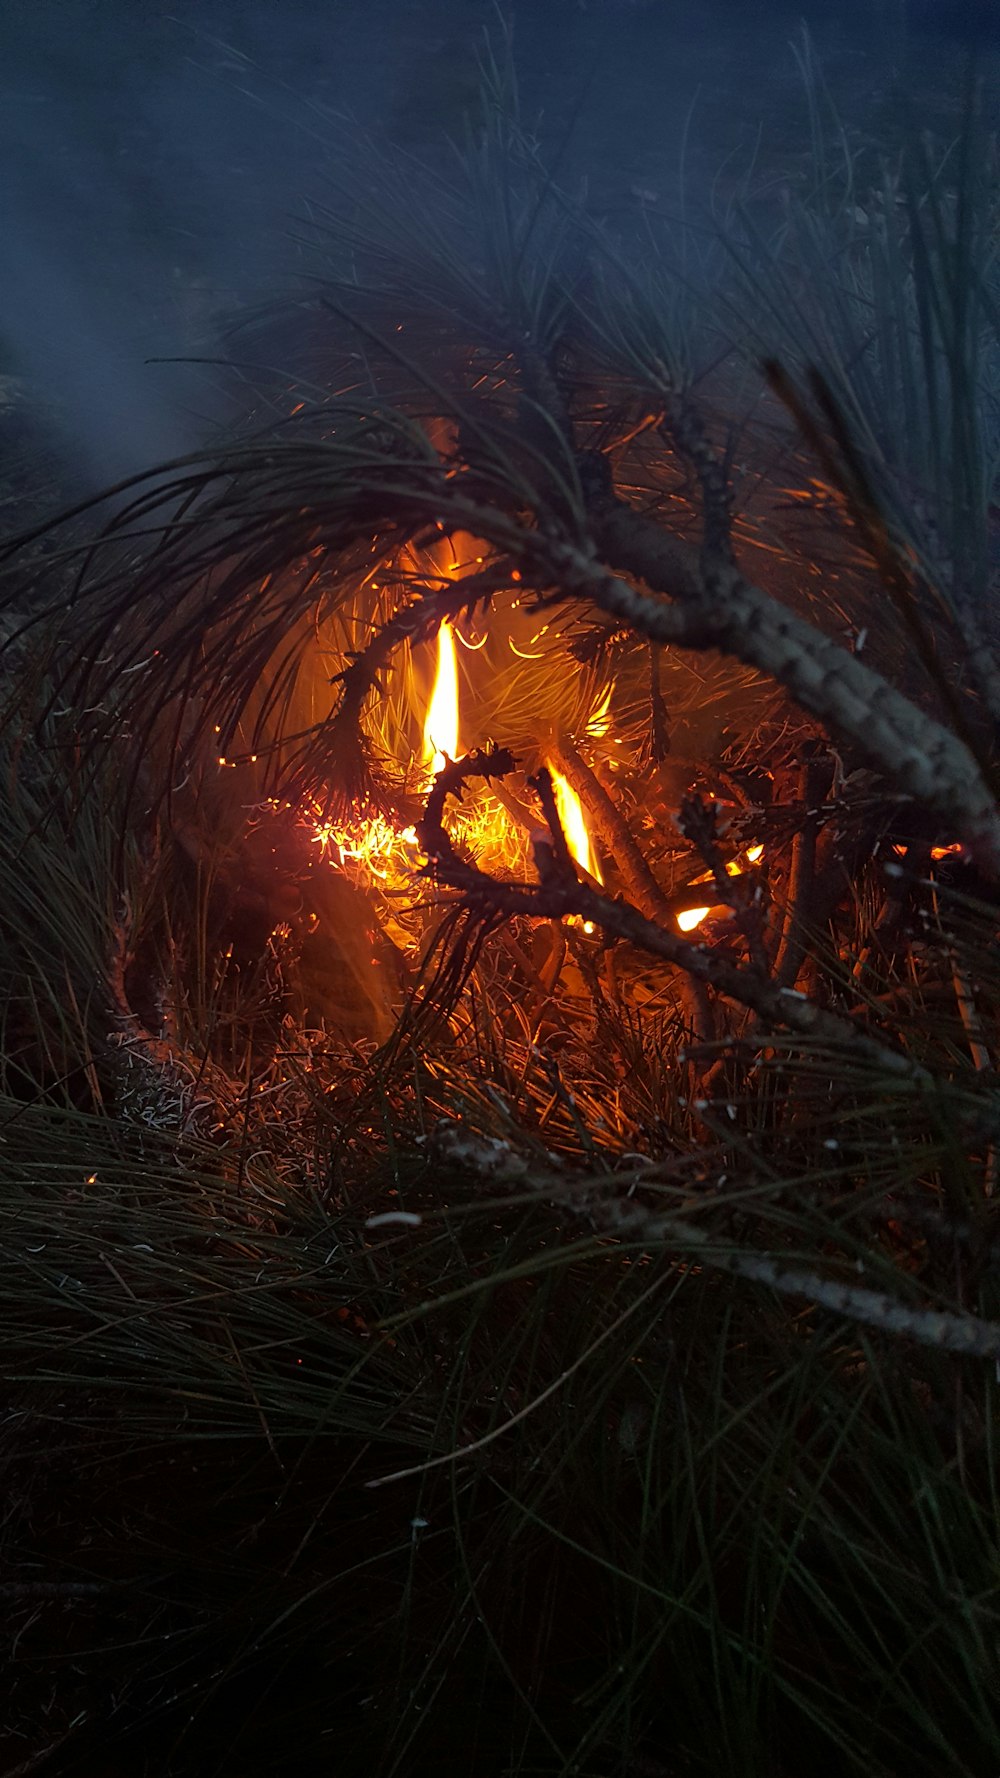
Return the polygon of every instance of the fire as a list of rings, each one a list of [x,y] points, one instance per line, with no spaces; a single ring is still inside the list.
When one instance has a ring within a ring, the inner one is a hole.
[[[550,771],[557,809],[570,852],[579,865],[599,882],[603,880],[587,827],[583,810],[579,797],[562,774],[550,765]]]
[[[725,866],[727,874],[732,877],[738,877],[743,873],[747,865],[756,865],[763,856],[764,848],[763,844],[756,844],[747,848],[741,859],[728,861]],[[709,905],[681,911],[676,916],[678,928],[683,932],[694,930],[711,912]]]
[[[939,861],[946,857],[961,854],[964,848],[962,842],[955,842],[945,845],[931,846],[930,851],[931,860]],[[893,851],[899,856],[906,856],[909,847],[901,843],[893,843]]]
[[[611,714],[610,710],[613,687],[609,684],[591,712],[587,724],[587,734],[595,738],[602,738],[607,734],[611,724]]]
[[[437,661],[434,685],[425,718],[423,731],[424,757],[434,775],[440,771],[448,758],[456,759],[459,749],[459,704],[457,655],[453,628],[442,622],[437,636]]]
[[[322,817],[317,808],[312,819],[312,843],[318,847],[320,858],[339,868],[346,866],[360,867],[368,876],[384,883],[413,868],[417,853],[416,831],[411,827],[399,830],[387,816],[373,811],[347,822],[336,822]]]
[[[710,908],[706,906],[685,910],[677,914],[677,923],[680,930],[685,932],[694,929],[710,914]]]

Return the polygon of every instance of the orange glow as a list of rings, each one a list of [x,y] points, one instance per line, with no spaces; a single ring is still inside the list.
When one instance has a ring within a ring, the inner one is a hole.
[[[338,867],[360,866],[366,875],[384,882],[399,874],[411,871],[417,861],[418,847],[415,830],[410,826],[400,832],[385,815],[377,812],[357,817],[347,824],[316,818],[313,827],[313,844],[319,847],[320,857]]]
[[[610,707],[613,687],[609,684],[605,691],[592,711],[587,723],[587,734],[595,738],[603,738],[607,733],[611,724]]]
[[[696,928],[710,913],[709,907],[699,907],[680,912],[677,916],[677,923],[680,930],[686,932]]]
[[[942,846],[935,846],[931,848],[930,855],[933,860],[939,860],[947,856],[961,854],[963,847],[961,841]],[[905,856],[908,850],[906,845],[894,842],[892,850],[899,856]]]
[[[444,622],[438,631],[437,644],[437,664],[433,689],[426,713],[423,734],[425,760],[434,774],[442,769],[447,759],[457,758],[459,747],[459,700],[457,655],[453,628]]]
[[[579,865],[599,882],[603,880],[590,838],[582,806],[579,797],[560,772],[550,765],[550,770],[557,809],[570,852]]]
[[[747,866],[757,864],[765,852],[763,844],[756,844],[747,848],[741,860],[731,860],[726,862],[725,868],[728,875],[733,878],[739,877]],[[678,928],[684,932],[690,931],[697,927],[712,911],[709,906],[687,909],[676,916]],[[697,880],[697,884],[712,881],[711,873],[707,873],[704,877]]]

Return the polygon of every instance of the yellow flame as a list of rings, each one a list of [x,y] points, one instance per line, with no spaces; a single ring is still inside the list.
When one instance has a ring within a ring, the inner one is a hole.
[[[603,880],[590,838],[582,806],[576,793],[562,774],[550,765],[550,770],[557,809],[571,855],[585,870],[599,882]]]
[[[679,929],[686,932],[695,928],[707,917],[710,911],[709,907],[698,907],[679,912],[676,917]]]
[[[762,856],[764,849],[763,844],[758,844],[748,848],[746,852],[746,858],[748,863],[754,864],[758,862]]]
[[[611,725],[611,718],[610,709],[613,687],[609,684],[592,711],[587,724],[587,734],[595,738],[601,738],[607,733]]]
[[[457,656],[453,628],[443,623],[438,631],[436,672],[432,694],[428,705],[423,730],[424,758],[433,773],[440,771],[448,758],[457,758],[459,747],[459,704]]]

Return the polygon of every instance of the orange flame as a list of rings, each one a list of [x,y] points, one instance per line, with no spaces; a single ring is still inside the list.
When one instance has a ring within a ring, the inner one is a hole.
[[[599,882],[603,880],[590,837],[580,799],[563,775],[550,765],[550,770],[557,809],[571,855],[587,872]]]
[[[726,863],[726,872],[730,877],[739,877],[747,865],[753,865],[759,862],[763,855],[764,849],[763,844],[756,844],[747,848],[743,856],[743,860],[733,860]],[[676,916],[678,928],[683,932],[693,930],[711,913],[711,907],[704,906],[681,911]]]
[[[458,668],[454,632],[450,625],[443,623],[438,631],[436,673],[431,697],[428,705],[423,729],[424,757],[434,775],[446,764],[446,757],[453,759],[459,754],[459,707]]]

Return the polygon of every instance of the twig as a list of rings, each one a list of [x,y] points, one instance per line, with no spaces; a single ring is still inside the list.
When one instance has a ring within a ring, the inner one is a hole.
[[[811,918],[817,854],[818,809],[830,787],[832,767],[827,753],[819,754],[816,743],[808,743],[799,774],[798,795],[805,808],[804,819],[793,840],[791,865],[786,900],[784,931],[775,964],[775,977],[783,987],[794,988],[806,956]]]
[[[652,641],[649,646],[650,690],[650,758],[653,764],[662,763],[670,754],[670,738],[667,706],[662,691],[662,649]]]
[[[691,840],[711,874],[715,893],[710,899],[729,908],[734,924],[744,938],[751,963],[764,975],[769,974],[769,962],[764,942],[765,900],[763,887],[758,871],[745,870],[733,875],[728,870],[718,842],[717,827],[717,804],[708,805],[699,794],[683,797],[677,823],[685,837]],[[692,884],[692,892],[700,891],[703,900],[707,898],[708,885]]]
[[[571,860],[560,865],[555,852],[557,834],[565,845],[549,784],[553,841],[552,849],[535,844],[536,860],[542,880],[536,885],[500,882],[457,854],[441,823],[448,794],[459,793],[467,778],[478,775],[490,777],[513,768],[513,758],[506,750],[493,749],[448,766],[438,776],[417,834],[428,856],[427,874],[459,891],[466,906],[501,917],[517,913],[558,920],[572,914],[593,922],[608,937],[621,938],[687,972],[692,978],[755,1012],[762,1021],[808,1039],[850,1049],[857,1059],[924,1088],[934,1084],[930,1073],[904,1053],[859,1029],[850,1019],[820,1007],[793,990],[778,984],[752,966],[742,966],[704,944],[693,944],[643,915],[638,909],[577,878]],[[535,783],[548,779],[548,773],[540,773]]]
[[[79,1724],[75,1722],[46,1747],[29,1756],[18,1764],[6,1770],[5,1778],[27,1778],[44,1766],[73,1735]]]
[[[699,413],[689,394],[680,392],[667,398],[662,429],[671,436],[680,453],[695,471],[701,488],[703,503],[702,563],[705,568],[715,561],[733,565],[731,495],[727,467],[719,458],[709,442]]]
[[[541,847],[535,844],[536,864],[543,882],[548,878],[554,882],[561,880],[576,881],[574,864],[557,806],[550,771],[543,766],[528,782],[538,795],[551,839],[552,859],[551,867],[543,856]]]
[[[506,1175],[498,1171],[495,1149],[464,1126],[442,1125],[435,1134],[435,1150],[446,1159],[461,1159],[463,1166],[477,1169],[486,1180],[508,1185],[514,1177],[537,1194],[563,1206],[575,1216],[626,1241],[689,1251],[699,1264],[738,1276],[788,1295],[806,1299],[819,1308],[890,1334],[968,1357],[989,1358],[1000,1357],[1000,1323],[926,1307],[912,1307],[885,1293],[828,1277],[810,1268],[788,1265],[775,1255],[717,1244],[713,1233],[683,1218],[649,1209],[633,1197],[608,1195],[609,1180],[534,1170],[526,1163],[514,1173],[513,1163],[523,1158],[512,1153]]]
[[[0,1599],[57,1599],[86,1598],[102,1596],[113,1589],[113,1583],[109,1582],[35,1581],[0,1583]]]

